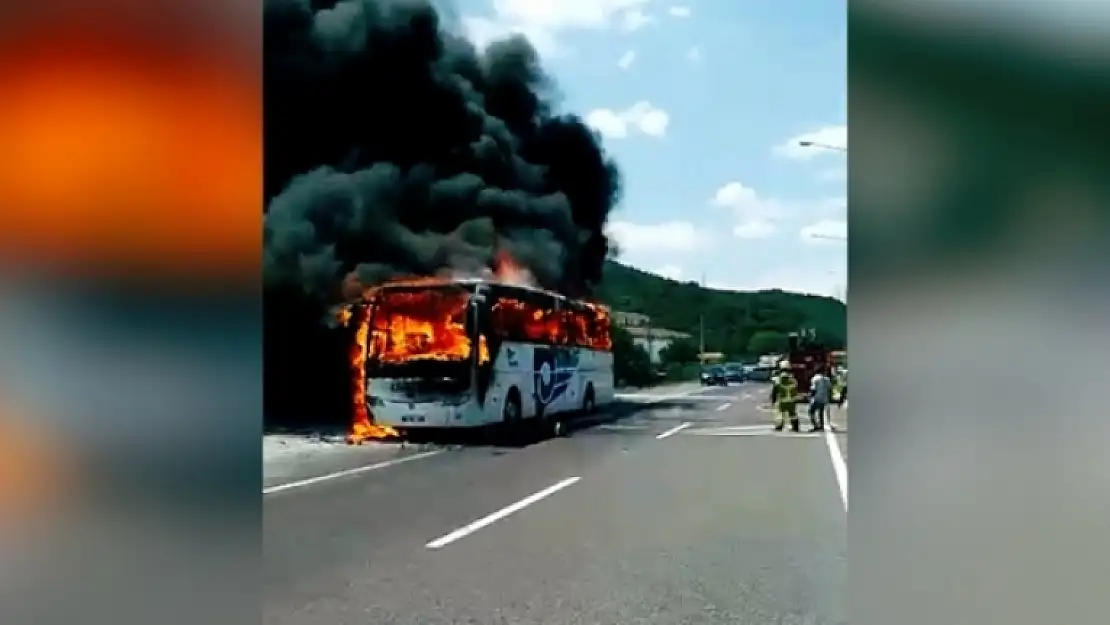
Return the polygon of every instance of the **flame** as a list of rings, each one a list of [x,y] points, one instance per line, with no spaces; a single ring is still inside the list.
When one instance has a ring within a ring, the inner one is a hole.
[[[461,290],[425,289],[415,291],[397,290],[396,287],[433,286],[447,283],[439,279],[421,279],[392,282],[382,286],[395,287],[390,289],[379,287],[368,290],[367,295],[373,300],[370,306],[360,307],[350,357],[353,384],[354,422],[349,441],[353,443],[395,436],[399,433],[392,428],[376,424],[367,402],[367,361],[370,356],[378,363],[386,365],[422,361],[467,361],[471,355],[472,344],[466,332],[465,318],[468,308],[468,294]],[[480,337],[478,357],[483,364],[491,359],[485,337]],[[350,323],[354,314],[348,306],[339,315],[340,322]]]
[[[391,428],[375,424],[367,402],[366,387],[366,362],[368,351],[368,341],[370,334],[370,307],[363,306],[354,311],[349,307],[343,309],[340,319],[346,323],[353,322],[357,324],[350,349],[349,360],[351,370],[353,413],[352,431],[348,437],[348,443],[359,444],[369,439],[379,439],[396,436],[397,432]]]
[[[469,296],[465,290],[449,288],[456,280],[447,276],[401,278],[374,286],[364,286],[352,272],[343,283],[344,295],[351,300],[361,300],[369,305],[343,307],[336,311],[336,320],[343,326],[356,325],[349,359],[353,384],[354,422],[349,441],[353,443],[396,436],[397,430],[376,424],[367,401],[367,361],[388,366],[422,361],[465,362],[471,359],[473,344],[466,330]],[[510,340],[528,340],[606,350],[612,349],[610,310],[599,304],[581,301],[549,311],[518,299],[501,297],[491,308],[491,323],[497,334]],[[500,283],[521,286],[533,286],[531,273],[505,252],[499,252],[491,271],[493,279]],[[487,337],[479,334],[477,345],[478,365],[492,361]]]
[[[517,299],[502,298],[492,308],[492,319],[494,327],[506,336],[529,340],[577,346],[608,351],[612,346],[609,313],[608,309],[597,305],[587,304],[568,309],[544,310]]]
[[[502,250],[496,254],[493,268],[492,268],[494,280],[500,283],[521,286],[535,286],[535,282],[534,278],[529,270],[521,264],[516,261],[507,251]]]
[[[462,291],[422,290],[414,292],[384,292],[376,299],[377,313],[374,317],[373,337],[374,355],[381,363],[392,364],[422,360],[438,360],[445,361],[469,359],[472,346],[465,329],[465,318],[468,303],[467,294]]]
[[[478,357],[479,365],[490,363],[490,355],[487,340],[485,335],[479,335],[479,355]]]

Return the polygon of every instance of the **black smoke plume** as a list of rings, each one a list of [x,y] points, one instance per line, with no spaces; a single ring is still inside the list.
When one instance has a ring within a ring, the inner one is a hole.
[[[498,250],[508,251],[542,286],[574,295],[586,295],[599,280],[610,245],[602,229],[619,196],[619,174],[581,118],[556,112],[554,86],[529,42],[518,36],[480,50],[444,26],[434,6],[423,0],[264,0],[265,223],[264,227],[267,415],[319,409],[313,399],[327,395],[322,380],[336,376],[320,360],[336,345],[321,322],[327,307],[340,299],[344,278],[353,272],[366,285],[399,275],[430,275],[446,270],[474,271],[491,265]]]

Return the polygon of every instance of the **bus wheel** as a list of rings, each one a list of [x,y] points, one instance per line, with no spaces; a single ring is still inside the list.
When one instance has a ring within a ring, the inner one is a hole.
[[[522,415],[522,406],[519,392],[514,386],[507,394],[503,409],[503,425],[505,430],[511,434],[516,434],[520,427]]]
[[[565,425],[562,417],[562,413],[558,412],[548,413],[541,407],[535,419],[529,420],[532,426],[530,430],[533,435],[533,441],[538,442],[545,439],[560,437],[565,433]]]
[[[587,415],[592,414],[596,408],[595,396],[593,386],[589,385],[586,390],[582,407],[582,412]]]

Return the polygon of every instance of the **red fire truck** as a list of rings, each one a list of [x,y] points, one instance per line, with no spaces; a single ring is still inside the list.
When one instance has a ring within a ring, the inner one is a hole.
[[[788,348],[785,358],[790,364],[798,386],[799,401],[808,401],[810,379],[820,368],[830,372],[835,363],[834,358],[834,351],[830,349],[816,337],[815,331],[809,330],[788,334]]]

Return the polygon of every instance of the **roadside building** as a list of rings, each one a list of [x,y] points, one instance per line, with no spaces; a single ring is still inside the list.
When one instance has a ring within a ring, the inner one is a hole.
[[[654,327],[649,316],[637,313],[614,311],[612,317],[614,324],[624,329],[632,336],[634,343],[644,349],[648,354],[653,364],[660,364],[661,360],[660,355],[662,350],[677,340],[684,340],[692,338],[690,334],[664,328]]]

